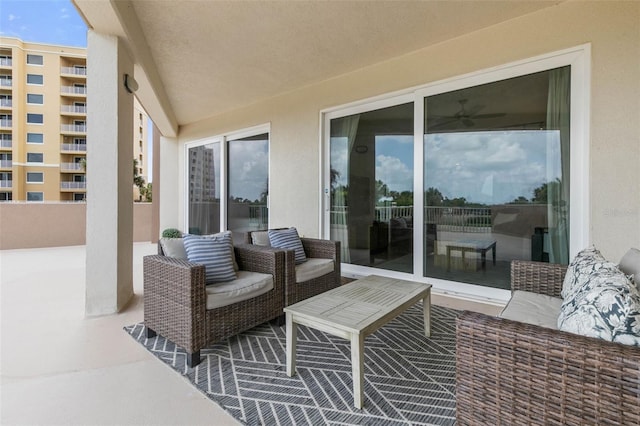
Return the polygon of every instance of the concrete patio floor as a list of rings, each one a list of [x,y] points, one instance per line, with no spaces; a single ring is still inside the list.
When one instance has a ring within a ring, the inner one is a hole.
[[[87,318],[84,314],[85,268],[85,246],[0,251],[0,304],[1,310],[0,377],[0,423],[4,425],[49,424],[80,425],[212,425],[238,425],[237,421],[194,388],[183,378],[154,357],[121,329],[126,326],[143,320],[142,274],[142,257],[156,252],[156,244],[135,243],[133,270],[135,296],[125,310],[115,315]],[[495,314],[501,309],[495,306],[471,303],[434,295],[432,303],[459,309],[469,309]]]

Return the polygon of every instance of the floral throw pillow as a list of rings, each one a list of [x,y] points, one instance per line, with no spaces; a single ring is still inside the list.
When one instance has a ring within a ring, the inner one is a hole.
[[[579,292],[586,283],[590,281],[592,274],[596,271],[604,268],[613,271],[618,271],[617,265],[606,260],[599,250],[595,246],[591,246],[578,253],[568,266],[563,283],[561,292],[561,296],[565,301],[573,299],[576,292]]]
[[[604,268],[594,272],[591,277],[582,287],[580,291],[574,294],[574,298],[565,300],[563,303],[558,321],[558,328],[564,331],[614,342],[636,346],[640,346],[640,294],[637,289],[621,271],[614,271]]]

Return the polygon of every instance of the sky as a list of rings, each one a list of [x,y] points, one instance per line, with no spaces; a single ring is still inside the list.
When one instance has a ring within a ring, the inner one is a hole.
[[[24,41],[78,47],[86,47],[86,39],[87,27],[70,0],[0,0],[0,36],[18,38]]]

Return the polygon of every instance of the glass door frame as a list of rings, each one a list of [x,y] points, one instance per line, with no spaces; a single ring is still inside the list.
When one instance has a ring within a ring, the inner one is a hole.
[[[265,133],[271,138],[271,127],[270,123],[259,125],[256,126],[192,141],[184,144],[183,156],[185,163],[185,168],[183,178],[183,194],[185,194],[183,205],[183,229],[189,229],[189,178],[190,168],[188,164],[189,154],[189,149],[215,143],[220,143],[220,232],[227,230],[228,220],[227,216],[228,212],[228,142],[230,141],[258,135]],[[270,180],[271,172],[271,149],[269,149],[268,162],[268,175]],[[271,223],[271,210],[268,208],[268,223]],[[270,197],[267,197],[267,207],[269,207],[269,201]]]
[[[342,275],[354,277],[375,274],[433,284],[435,292],[457,295],[467,299],[505,301],[510,297],[510,291],[423,276],[424,236],[424,146],[423,142],[425,109],[424,102],[426,97],[561,67],[571,66],[570,159],[570,258],[589,244],[590,203],[589,192],[590,77],[591,49],[590,43],[568,49],[514,62],[408,89],[320,111],[320,144],[322,177],[320,191],[321,197],[320,236],[330,239],[330,120],[410,102],[414,103],[414,225],[413,274],[342,263]]]

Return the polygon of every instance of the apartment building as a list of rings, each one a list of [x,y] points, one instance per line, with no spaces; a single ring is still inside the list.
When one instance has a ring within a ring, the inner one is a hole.
[[[87,91],[90,84],[87,77],[86,66],[87,50],[83,48],[33,43],[14,38],[2,37],[0,41],[0,201],[67,202],[86,200],[86,168],[92,166],[86,162],[87,142]],[[134,123],[133,158],[137,160],[138,174],[147,181],[147,116],[137,99],[134,110]]]

